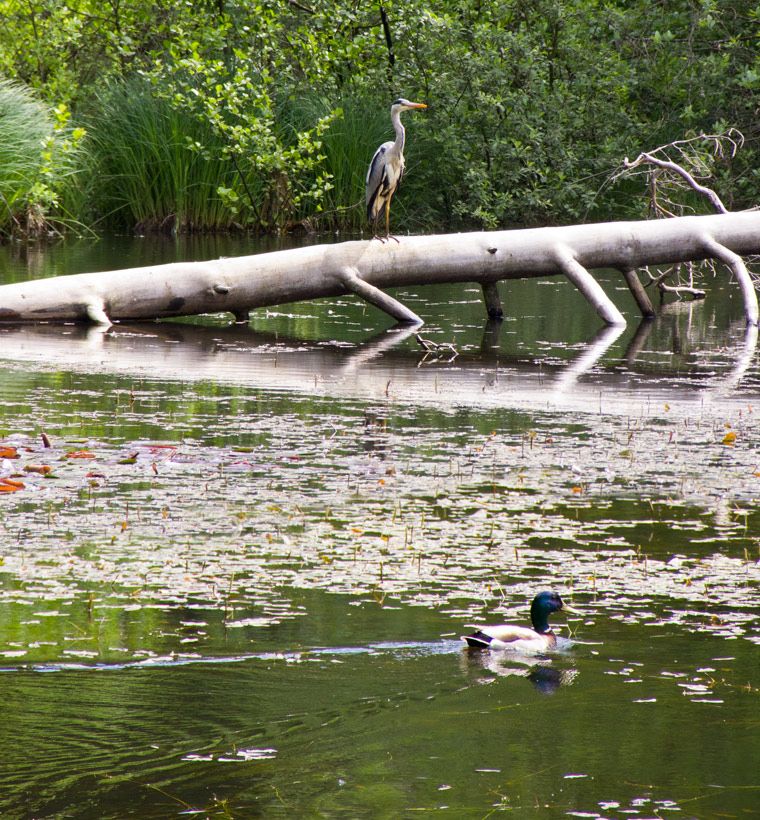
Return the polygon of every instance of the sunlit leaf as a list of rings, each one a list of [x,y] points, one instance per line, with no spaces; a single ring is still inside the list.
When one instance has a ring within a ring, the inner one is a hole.
[[[31,472],[38,473],[43,475],[47,475],[51,472],[52,468],[48,465],[43,464],[39,465],[33,464],[28,464],[24,466],[24,472]]]
[[[6,478],[0,478],[0,492],[13,492],[21,490],[25,488],[25,485],[21,482]]]
[[[18,458],[17,448],[5,445],[0,445],[0,458],[6,458],[11,459]]]
[[[729,431],[722,440],[722,444],[730,446],[734,445],[737,437],[735,432]]]
[[[65,458],[77,458],[86,459],[95,458],[95,456],[92,452],[84,450],[80,450],[76,451],[73,451],[66,453]]]

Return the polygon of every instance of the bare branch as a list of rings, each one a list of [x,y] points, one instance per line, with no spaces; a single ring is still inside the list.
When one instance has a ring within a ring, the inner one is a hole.
[[[673,293],[677,295],[680,300],[683,293],[690,295],[696,300],[700,300],[706,298],[706,291],[701,289],[687,286],[670,286],[663,283],[658,286],[659,290],[664,293]]]
[[[626,156],[621,166],[610,178],[610,182],[638,173],[646,174],[650,191],[650,210],[654,216],[673,217],[695,211],[685,200],[684,193],[691,190],[707,198],[717,213],[728,213],[718,194],[706,184],[715,177],[713,169],[715,162],[734,156],[744,143],[744,136],[734,128],[722,134],[704,134],[675,141],[641,153],[631,162]]]
[[[708,198],[717,212],[725,214],[728,212],[717,194],[711,189],[698,183],[690,173],[680,165],[672,161],[666,160],[661,160],[649,153],[643,152],[632,162],[625,158],[624,165],[627,169],[632,170],[645,163],[649,163],[656,166],[661,169],[668,170],[680,175],[693,190]]]

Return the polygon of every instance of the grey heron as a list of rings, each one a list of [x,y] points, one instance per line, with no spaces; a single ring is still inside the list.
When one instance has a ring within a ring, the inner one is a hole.
[[[400,185],[403,176],[405,163],[403,152],[405,141],[405,131],[400,119],[401,113],[411,109],[427,108],[425,104],[410,102],[402,97],[391,104],[391,119],[395,132],[396,139],[382,144],[375,153],[370,164],[366,179],[366,197],[367,219],[373,224],[376,238],[381,239],[377,234],[377,225],[380,214],[384,209],[386,221],[386,240],[391,238],[389,231],[389,220],[390,204]]]

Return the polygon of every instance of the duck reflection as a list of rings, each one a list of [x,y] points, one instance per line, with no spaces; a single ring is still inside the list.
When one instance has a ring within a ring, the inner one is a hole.
[[[538,693],[550,696],[562,686],[571,685],[579,671],[574,668],[558,668],[551,659],[527,655],[521,655],[508,651],[493,651],[487,652],[465,648],[461,654],[461,666],[463,673],[469,675],[482,670],[498,677],[516,676],[525,678],[531,682]],[[493,676],[476,678],[476,683],[487,683],[493,680]]]

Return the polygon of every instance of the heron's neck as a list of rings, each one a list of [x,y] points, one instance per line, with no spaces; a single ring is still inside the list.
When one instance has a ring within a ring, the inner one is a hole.
[[[403,152],[405,141],[405,130],[401,122],[400,116],[401,112],[393,110],[391,114],[392,123],[395,131],[396,138],[393,149],[397,154],[401,155]]]

